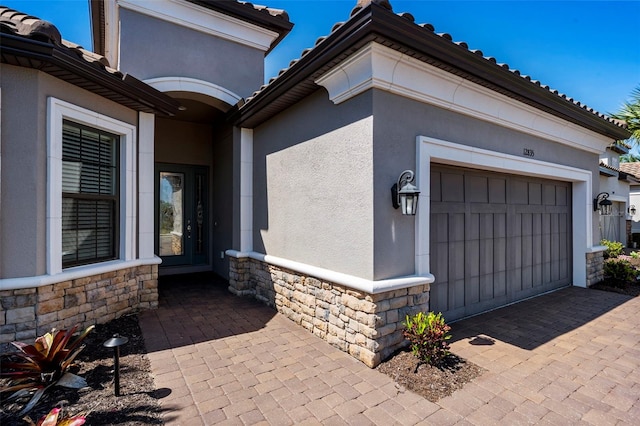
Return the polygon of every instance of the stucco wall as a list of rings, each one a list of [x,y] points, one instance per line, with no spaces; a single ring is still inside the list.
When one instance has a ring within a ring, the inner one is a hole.
[[[121,36],[120,47],[120,69],[142,80],[159,77],[176,76],[183,76],[211,82],[227,89],[242,97],[247,97],[263,83],[264,75],[264,53],[256,49],[209,35],[164,21],[121,8],[120,13]]]
[[[597,191],[598,155],[575,149],[571,147],[495,125],[487,122],[398,96],[376,89],[373,94],[374,126],[374,192],[375,248],[374,253],[375,279],[382,279],[414,273],[415,218],[405,217],[391,207],[390,188],[403,170],[416,168],[416,136],[425,136],[523,157],[523,148],[533,149],[537,160],[590,170],[594,178],[594,191]],[[597,229],[597,218],[594,224],[594,236]]]
[[[213,129],[211,125],[168,119],[160,117],[156,117],[155,134],[155,161],[158,162],[210,166],[212,161],[212,152]]]
[[[254,247],[256,251],[370,279],[373,271],[373,190],[371,177],[373,173],[372,151],[373,123],[370,106],[371,98],[369,94],[361,95],[339,106],[332,105],[322,89],[254,130]]]
[[[212,185],[211,216],[212,224],[212,270],[225,279],[229,277],[229,258],[220,254],[233,247],[233,197],[234,193],[233,178],[233,133],[231,127],[225,126],[214,130],[213,157],[213,166],[211,171]]]
[[[41,275],[46,272],[46,236],[45,231],[46,209],[46,161],[47,149],[46,140],[47,98],[51,96],[130,124],[137,125],[137,112],[38,71],[2,64],[0,71],[2,78],[2,166],[2,220],[0,224],[0,243],[2,256],[0,262],[0,278],[24,277]]]

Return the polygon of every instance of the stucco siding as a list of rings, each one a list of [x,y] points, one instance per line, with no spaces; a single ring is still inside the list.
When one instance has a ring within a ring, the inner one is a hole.
[[[46,271],[46,231],[45,226],[47,202],[46,186],[47,180],[47,97],[54,97],[130,124],[137,125],[137,112],[38,71],[6,65],[2,65],[2,169],[2,221],[0,226],[2,262],[0,266],[0,278],[10,278],[43,275]]]
[[[212,178],[212,190],[211,215],[213,223],[212,230],[212,268],[218,275],[228,279],[229,273],[229,259],[220,255],[232,247],[233,229],[233,196],[234,192],[233,181],[233,149],[232,128],[224,127],[216,130],[214,134]]]
[[[365,94],[339,106],[332,105],[323,89],[254,130],[254,247],[256,251],[368,279],[373,277],[373,189],[372,182],[373,168],[372,153],[373,121],[370,108],[370,96]]]
[[[156,117],[155,138],[155,162],[211,166],[212,150],[213,131],[211,125],[168,119],[160,117]]]
[[[210,82],[225,88],[243,97],[247,97],[263,83],[264,73],[264,53],[259,50],[151,17],[127,9],[120,9],[121,38],[120,43],[120,69],[142,80],[161,77],[187,77]]]
[[[405,217],[392,208],[389,189],[403,170],[416,168],[416,136],[426,136],[521,157],[525,148],[532,150],[537,160],[589,170],[596,179],[598,175],[598,155],[593,154],[492,124],[484,121],[375,89],[373,94],[375,119],[374,124],[374,186],[375,244],[375,279],[382,279],[414,273],[415,222],[413,218]],[[597,230],[597,220],[594,224],[594,236]]]
[[[0,240],[1,252],[0,277],[5,278],[35,275],[44,272],[45,249],[44,212],[46,198],[44,181],[46,170],[46,155],[44,118],[40,117],[41,112],[38,101],[39,80],[37,71],[20,69],[12,66],[2,65],[0,71],[2,78],[2,164],[1,172],[2,218],[0,222]]]

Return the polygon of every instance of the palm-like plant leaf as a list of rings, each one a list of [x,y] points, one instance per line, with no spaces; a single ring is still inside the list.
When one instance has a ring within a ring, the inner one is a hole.
[[[610,114],[612,118],[624,121],[627,125],[627,129],[631,132],[632,136],[630,140],[631,143],[637,145],[640,141],[640,86],[632,91],[630,101],[624,102],[618,113]]]

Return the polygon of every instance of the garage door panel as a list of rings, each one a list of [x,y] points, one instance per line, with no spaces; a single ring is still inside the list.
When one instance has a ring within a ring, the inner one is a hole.
[[[565,187],[556,187],[556,200],[555,205],[558,206],[568,206],[570,202],[568,195],[568,189]]]
[[[441,184],[440,177],[440,173],[433,171],[430,174],[430,197],[432,202],[441,202],[442,200]]]
[[[443,202],[464,202],[464,176],[457,174],[445,173],[441,173],[441,186],[442,190],[441,194],[441,198]]]
[[[480,301],[486,301],[494,298],[493,287],[493,274],[489,274],[485,275],[481,275],[479,280],[480,284]]]
[[[528,190],[528,183],[525,181],[514,179],[508,186],[508,203],[516,205],[526,205],[529,203]]]
[[[529,196],[528,205],[542,205],[542,185],[539,183],[531,183],[531,181],[528,185]]]
[[[467,304],[477,304],[480,300],[480,276],[474,276],[466,278],[465,293],[465,300]]]
[[[507,292],[507,271],[499,271],[494,276],[494,297],[505,296],[506,298]]]
[[[506,271],[507,267],[507,238],[498,238],[494,240],[494,271]]]
[[[432,175],[437,177],[442,200],[431,202],[432,250],[432,271],[436,279],[432,287],[431,308],[443,312],[448,321],[474,314],[511,302],[569,284],[571,280],[571,201],[571,188],[569,183],[444,166],[434,166]],[[445,256],[435,251],[447,251]]]

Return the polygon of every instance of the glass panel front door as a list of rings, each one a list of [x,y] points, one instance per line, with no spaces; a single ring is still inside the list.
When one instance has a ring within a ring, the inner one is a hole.
[[[184,231],[183,227],[184,193],[184,173],[160,172],[159,215],[158,219],[160,224],[159,237],[159,254],[161,257],[168,256],[177,256],[184,255]]]
[[[163,164],[156,164],[156,251],[163,260],[161,267],[168,266],[180,266],[201,265],[208,263],[207,250],[207,203],[208,173],[206,167]]]

